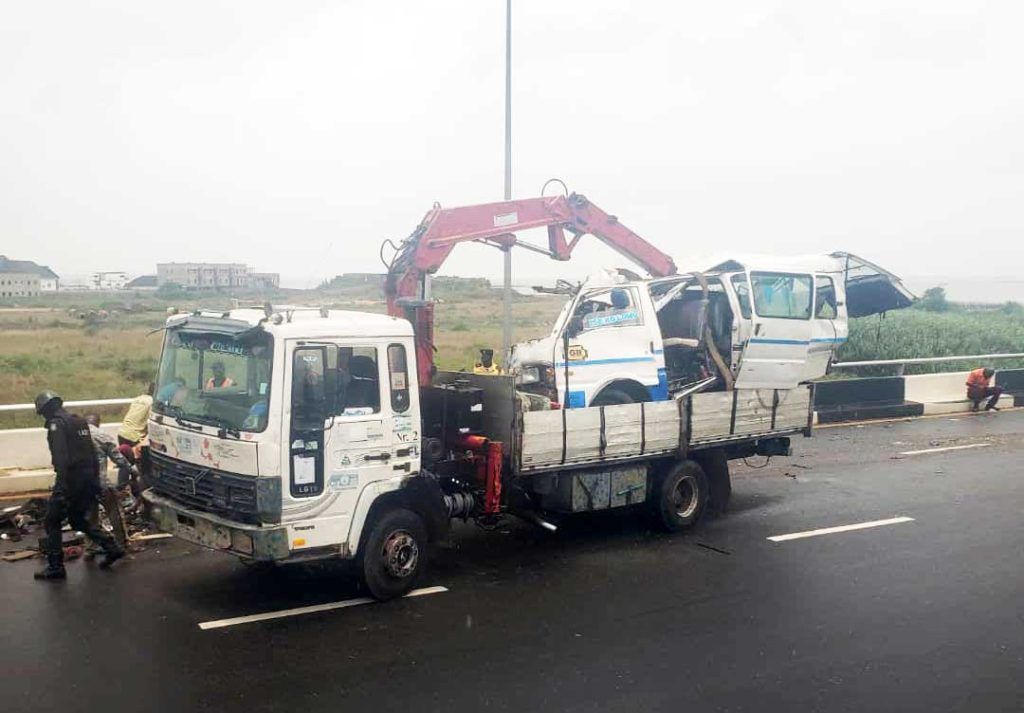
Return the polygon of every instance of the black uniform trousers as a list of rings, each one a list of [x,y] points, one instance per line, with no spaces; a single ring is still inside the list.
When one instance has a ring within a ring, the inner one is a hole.
[[[60,486],[53,488],[44,520],[46,536],[46,553],[49,565],[53,567],[63,567],[63,552],[62,529],[65,519],[69,522],[72,528],[85,534],[94,542],[100,545],[106,553],[118,552],[120,548],[112,536],[95,521],[90,521],[90,513],[96,505],[98,494],[93,488],[86,487],[69,492]]]

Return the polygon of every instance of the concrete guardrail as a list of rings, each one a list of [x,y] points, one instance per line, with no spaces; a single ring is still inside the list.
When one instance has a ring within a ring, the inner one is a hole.
[[[968,371],[933,374],[846,379],[818,382],[815,391],[816,420],[820,423],[840,423],[846,421],[909,417],[921,415],[966,412],[970,408],[965,385]],[[52,473],[49,469],[50,459],[43,427],[0,430],[0,494],[46,489],[52,482]],[[1024,406],[1024,369],[1004,369],[996,371],[995,382],[1007,391],[1002,403],[1006,406]],[[68,407],[77,408],[131,403],[131,399],[105,399],[99,400],[65,402]],[[868,366],[886,363],[927,363],[927,360],[890,360],[886,362],[852,362],[837,366]],[[1020,355],[988,355],[973,357],[941,357],[943,361],[974,360],[978,363],[995,356],[1024,358]],[[33,408],[32,404],[11,404],[0,408],[9,411]],[[115,436],[120,424],[103,424],[102,429]]]

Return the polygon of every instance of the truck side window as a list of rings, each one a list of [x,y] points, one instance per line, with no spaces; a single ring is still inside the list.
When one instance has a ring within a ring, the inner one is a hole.
[[[331,346],[328,358],[329,374],[333,383],[333,415],[347,416],[376,413],[380,412],[380,391],[377,352],[375,347]]]
[[[835,319],[837,316],[837,298],[834,283],[831,277],[823,276],[816,276],[815,280],[816,284],[815,299],[815,317],[818,319]]]
[[[388,347],[388,357],[390,381],[391,402],[392,410],[396,413],[402,413],[409,409],[410,403],[410,398],[405,345],[391,343]]]
[[[758,316],[767,318],[798,319],[805,320],[810,319],[812,306],[812,279],[810,275],[767,272],[752,272],[751,279],[754,304]]]
[[[329,410],[325,389],[325,348],[321,346],[296,349],[294,353],[292,379],[292,421],[295,428],[303,430],[322,430]]]
[[[749,284],[746,275],[741,273],[733,275],[731,279],[740,309],[742,318],[746,319],[750,319],[752,315]]]

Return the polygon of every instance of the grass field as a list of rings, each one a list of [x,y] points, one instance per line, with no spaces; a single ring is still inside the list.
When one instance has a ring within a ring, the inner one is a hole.
[[[0,403],[27,403],[43,388],[55,389],[68,400],[137,396],[154,376],[162,338],[158,328],[164,323],[167,308],[230,307],[230,299],[221,295],[190,302],[161,299],[155,296],[117,297],[67,293],[24,309],[0,309]],[[851,321],[850,340],[841,349],[838,360],[847,361],[964,354],[1024,352],[1024,316],[995,309],[936,313],[913,309]],[[471,367],[482,347],[501,349],[501,294],[473,282],[437,282],[435,286],[439,368],[456,370]],[[514,307],[514,339],[519,340],[547,334],[564,300],[556,296],[516,297]],[[384,312],[377,285],[363,287],[277,295],[274,300],[327,304],[335,308]],[[0,414],[0,427],[39,425],[32,413]],[[959,370],[978,366],[972,363],[957,363],[907,368],[907,373]],[[104,418],[120,418],[120,409],[107,409]],[[1023,366],[1000,361],[996,366]]]
[[[130,397],[143,392],[155,374],[162,338],[161,328],[172,302],[151,297],[128,303],[86,295],[86,300],[78,303],[72,295],[63,295],[58,306],[0,310],[0,403],[28,403],[43,389],[54,389],[67,400]],[[490,290],[460,294],[434,291],[439,300],[436,310],[437,334],[439,338],[437,361],[441,369],[471,368],[481,348],[501,349],[501,300]],[[514,309],[514,338],[518,340],[547,333],[562,304],[562,298],[541,296],[533,298],[517,297]],[[315,303],[339,309],[385,312],[384,303],[367,295],[323,294]],[[0,428],[38,426],[40,420],[30,412],[0,414]],[[179,308],[231,306],[228,298],[205,298],[201,304],[173,302]],[[104,420],[121,418],[121,408],[100,409]],[[303,301],[312,301],[308,293]]]
[[[891,312],[881,317],[875,316],[851,320],[849,341],[839,350],[839,361],[852,361],[1006,353],[1024,353],[1024,315],[1007,313],[998,309],[960,310],[937,313],[914,309]],[[914,374],[964,370],[981,366],[973,362],[951,362],[938,364],[906,366],[905,374]],[[1000,360],[992,363],[997,368],[1021,368],[1024,362],[1015,360]],[[894,373],[891,368],[872,367],[873,373]],[[862,370],[868,376],[870,370]]]

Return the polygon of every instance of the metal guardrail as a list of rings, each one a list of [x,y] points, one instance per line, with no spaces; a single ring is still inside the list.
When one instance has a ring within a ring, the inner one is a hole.
[[[846,362],[833,363],[830,368],[837,369],[876,366],[898,366],[897,375],[902,375],[905,365],[951,362],[966,361],[980,362],[987,360],[1008,359],[1015,358],[1020,359],[1024,358],[1024,353],[1014,353],[1010,354],[992,354],[952,356],[883,360]]]
[[[68,407],[86,407],[116,405],[126,405],[132,402],[134,398],[115,398],[113,399],[102,399],[71,401],[65,401],[64,405]],[[34,404],[31,403],[27,404],[0,404],[0,412],[11,412],[28,410],[32,411],[36,410]]]

